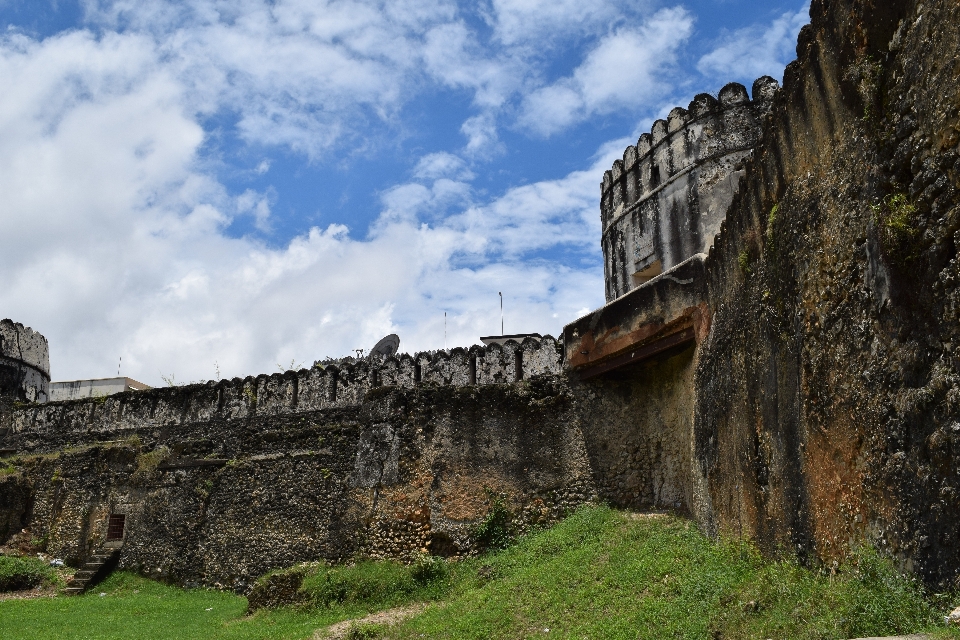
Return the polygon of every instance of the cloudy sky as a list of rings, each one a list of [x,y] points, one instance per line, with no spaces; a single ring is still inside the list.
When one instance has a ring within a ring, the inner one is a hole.
[[[386,2],[358,0],[0,0],[0,283],[0,315],[34,327],[49,338],[54,380],[115,376],[122,356],[121,373],[153,385],[261,373],[369,348],[384,334],[398,332],[404,352],[469,344],[500,331],[499,291],[503,291],[506,333],[559,333],[563,325],[603,302],[598,203],[601,174],[657,118],[701,92],[716,92],[730,80],[749,84],[759,75],[781,76],[809,10],[805,3],[755,0],[626,1],[606,0],[393,0]]]

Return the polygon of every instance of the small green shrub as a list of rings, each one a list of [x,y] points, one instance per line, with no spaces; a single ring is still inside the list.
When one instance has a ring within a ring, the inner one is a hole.
[[[773,205],[768,216],[766,232],[766,236],[768,243],[772,243],[774,235],[774,227],[777,217],[779,207],[779,203]]]
[[[513,524],[513,515],[504,502],[500,497],[491,497],[491,507],[486,517],[473,529],[473,536],[480,549],[485,550],[503,549],[510,545],[515,536]]]
[[[396,562],[390,561],[364,561],[352,566],[334,567],[322,567],[318,572],[305,576],[301,590],[309,595],[311,601],[318,606],[329,607],[335,605],[348,603],[357,604],[389,604],[406,599],[417,590],[417,584],[408,568]]]
[[[423,555],[416,562],[409,567],[410,574],[417,583],[424,585],[444,580],[448,577],[449,570],[446,562],[442,558]]]
[[[55,572],[44,562],[38,559],[29,557],[20,557],[0,556],[0,592],[20,590],[33,588],[45,584],[55,584],[58,580]]]
[[[744,274],[748,274],[752,272],[750,265],[750,256],[748,251],[745,249],[738,254],[738,264],[741,270]]]
[[[136,474],[141,475],[151,474],[159,465],[170,457],[170,449],[165,446],[161,446],[149,452],[138,455],[136,461],[137,465]]]
[[[920,236],[921,228],[917,207],[909,201],[905,193],[895,193],[885,197],[881,203],[872,205],[875,223],[882,251],[891,261],[902,266],[916,258],[919,253],[918,240]]]

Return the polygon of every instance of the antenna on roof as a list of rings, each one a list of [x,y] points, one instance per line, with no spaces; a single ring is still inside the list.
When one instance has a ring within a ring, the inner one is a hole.
[[[389,334],[380,340],[370,351],[369,356],[379,355],[383,357],[389,357],[395,355],[399,349],[400,339],[396,334]]]
[[[503,308],[503,301],[502,292],[498,292],[500,299],[501,321],[501,336],[505,335],[504,334]]]
[[[120,377],[120,373],[122,362],[122,357],[121,355],[118,364],[118,372],[117,376]]]
[[[444,315],[444,348],[446,351],[447,345],[447,313],[445,310]]]

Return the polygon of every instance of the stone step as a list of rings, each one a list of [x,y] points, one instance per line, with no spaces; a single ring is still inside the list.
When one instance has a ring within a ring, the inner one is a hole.
[[[74,575],[70,582],[70,585],[62,591],[66,595],[77,595],[82,594],[93,580],[101,571],[105,565],[119,555],[120,548],[116,547],[103,551],[99,551],[91,555],[89,559]]]

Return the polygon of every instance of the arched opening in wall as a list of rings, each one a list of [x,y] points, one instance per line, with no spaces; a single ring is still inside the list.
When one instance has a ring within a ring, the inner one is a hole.
[[[659,167],[653,164],[651,171],[650,190],[657,188],[661,182],[661,177]]]
[[[422,370],[421,366],[418,361],[414,366],[414,383],[420,383],[422,379]]]
[[[430,534],[427,546],[431,555],[442,557],[450,557],[459,554],[460,550],[458,546],[450,535],[442,531],[435,531]]]
[[[656,260],[656,261],[637,271],[632,274],[633,286],[636,287],[643,284],[662,273],[662,260]]]
[[[122,541],[124,536],[125,522],[125,514],[110,514],[108,521],[106,540],[108,542]]]
[[[469,362],[469,385],[477,385],[477,355],[471,355]]]
[[[523,378],[523,367],[522,350],[519,347],[514,353],[515,381],[521,381]]]

